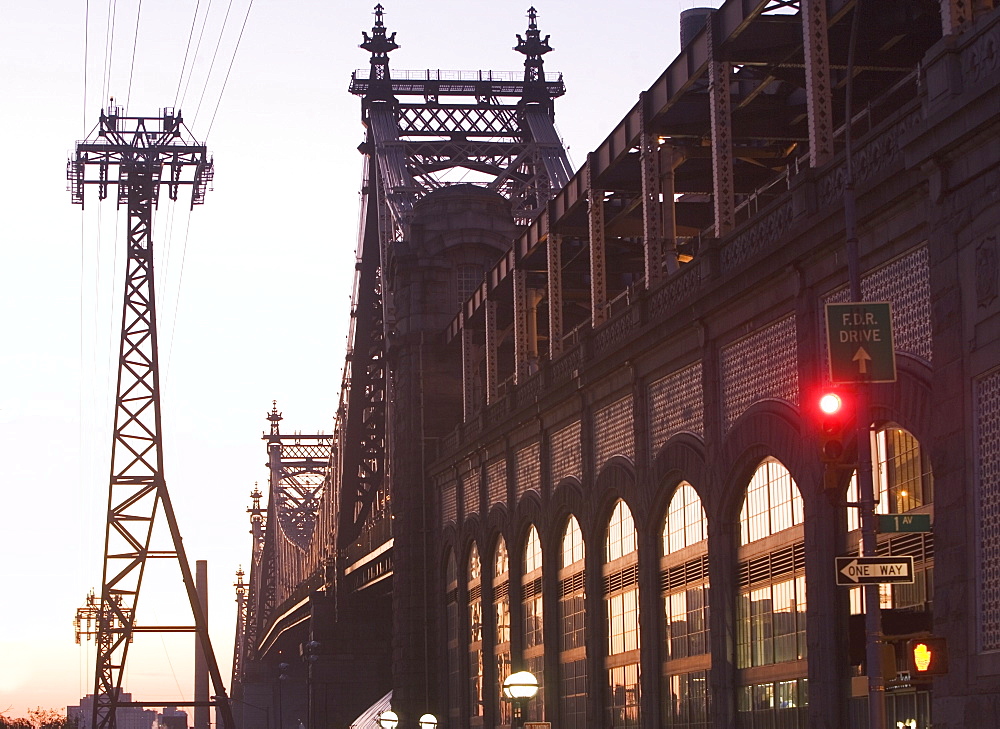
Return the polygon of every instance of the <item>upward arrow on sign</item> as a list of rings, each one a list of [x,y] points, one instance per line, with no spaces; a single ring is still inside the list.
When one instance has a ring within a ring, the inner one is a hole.
[[[867,374],[868,368],[868,364],[872,358],[863,347],[859,347],[852,360],[858,363],[859,374]]]

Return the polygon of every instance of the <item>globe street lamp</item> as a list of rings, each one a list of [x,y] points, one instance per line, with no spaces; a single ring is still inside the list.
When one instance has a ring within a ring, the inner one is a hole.
[[[510,675],[504,680],[502,688],[503,698],[512,703],[512,729],[522,729],[524,709],[528,701],[538,693],[538,682],[534,675],[526,671],[521,671]]]
[[[425,713],[419,718],[418,722],[420,729],[435,729],[438,723],[436,718],[433,714]]]
[[[399,721],[396,713],[390,710],[386,710],[379,715],[378,722],[379,726],[383,729],[395,729],[397,726]]]

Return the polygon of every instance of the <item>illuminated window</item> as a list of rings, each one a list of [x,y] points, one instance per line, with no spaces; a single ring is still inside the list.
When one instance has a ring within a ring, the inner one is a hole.
[[[665,725],[682,729],[707,729],[708,684],[707,673],[710,664],[708,588],[707,523],[701,500],[689,483],[683,481],[675,491],[667,510],[662,533],[661,585],[665,625],[665,657],[667,661],[663,677],[663,720]],[[671,661],[687,659],[683,664],[683,673],[676,673]],[[685,549],[680,562],[676,555]]]
[[[802,500],[797,487],[786,468],[779,462],[773,459],[767,459],[761,463],[751,480],[740,516],[741,544],[746,545],[802,523],[803,519],[803,511]]]
[[[500,536],[494,553],[493,586],[493,598],[495,639],[494,656],[496,665],[497,689],[496,697],[501,723],[510,723],[510,703],[502,700],[501,688],[504,679],[511,674],[510,635],[509,562],[505,540]]]
[[[558,607],[560,632],[559,638],[560,664],[559,692],[561,727],[568,729],[588,729],[586,708],[587,704],[587,658],[585,638],[585,574],[584,567],[585,549],[581,530],[576,519],[571,516],[568,520],[563,536],[559,571],[560,595]]]
[[[707,523],[703,506],[699,497],[692,486],[686,482],[682,482],[675,492],[669,506],[663,535],[663,553],[669,554],[707,539]]]
[[[872,435],[872,452],[874,485],[877,492],[876,512],[881,514],[902,513],[925,506],[933,502],[933,476],[928,462],[923,453],[919,442],[911,433],[894,423],[887,423]],[[852,478],[847,494],[847,502],[856,502],[858,498],[857,473]],[[854,530],[860,527],[856,508],[848,508],[848,530]]]
[[[631,512],[624,501],[619,500],[615,505],[608,523],[605,551],[604,579],[607,626],[607,645],[606,668],[608,672],[607,699],[608,722],[611,727],[637,727],[639,720],[639,651],[640,639],[638,617],[638,604],[637,535]]]
[[[739,726],[744,729],[751,729],[779,727],[790,729],[799,729],[807,726],[808,682],[805,678],[791,680],[752,684],[739,687],[737,695],[737,709]]]
[[[468,668],[469,704],[470,722],[481,726],[483,713],[483,624],[481,570],[481,563],[477,547],[473,545],[469,556],[467,572],[468,606],[468,652],[469,664]]]
[[[768,458],[759,465],[748,486],[740,518],[741,540],[739,575],[739,597],[737,605],[736,657],[737,667],[742,669],[796,662],[806,658],[806,595],[801,496],[787,469],[776,460]],[[776,684],[760,684],[748,689],[746,696],[756,696],[755,692],[773,691]],[[789,666],[789,680],[798,680],[797,672],[804,670],[800,663]],[[763,552],[756,543],[765,537],[773,537],[767,542],[769,551]]]
[[[529,530],[524,547],[524,556],[522,564],[522,634],[524,650],[524,659],[528,670],[539,679],[539,691],[534,700],[528,702],[525,713],[525,719],[529,721],[541,721],[544,717],[544,688],[542,680],[544,676],[544,653],[542,575],[542,555],[540,539],[536,529],[533,525]]]
[[[709,703],[708,672],[703,670],[680,674],[670,675],[666,683],[666,691],[664,695],[664,725],[673,729],[706,729],[710,728],[708,709]]]

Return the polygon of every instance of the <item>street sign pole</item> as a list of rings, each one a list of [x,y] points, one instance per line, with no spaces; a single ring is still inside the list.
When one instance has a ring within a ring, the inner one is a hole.
[[[860,15],[857,5],[853,13],[848,48],[845,100],[845,167],[844,201],[845,223],[845,243],[851,301],[862,302],[859,244],[857,233],[857,217],[853,170],[853,148],[851,131],[853,115],[852,103],[855,53]],[[862,534],[862,556],[874,556],[876,551],[876,535],[875,494],[871,462],[869,394],[867,385],[858,385],[856,398],[859,510]],[[869,688],[869,729],[886,729],[885,686],[882,665],[883,637],[878,584],[868,584],[865,589],[866,664]]]

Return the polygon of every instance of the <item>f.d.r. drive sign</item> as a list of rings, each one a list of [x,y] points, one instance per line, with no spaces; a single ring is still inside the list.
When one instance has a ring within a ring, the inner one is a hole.
[[[854,302],[850,303],[827,303],[826,308],[830,379],[832,383],[895,382],[896,372],[891,318],[890,302]]]

